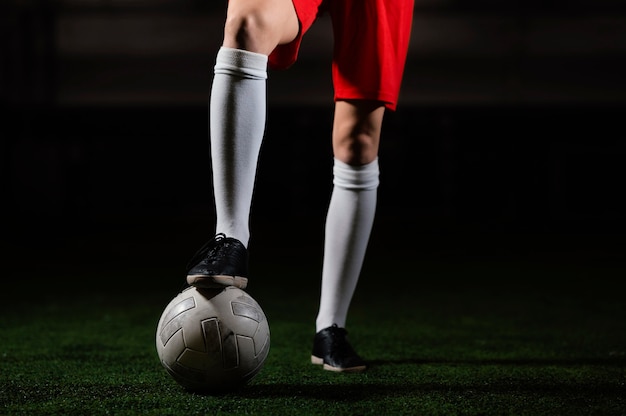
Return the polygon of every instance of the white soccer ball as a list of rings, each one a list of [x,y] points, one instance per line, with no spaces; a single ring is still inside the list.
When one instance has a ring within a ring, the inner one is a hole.
[[[200,289],[189,287],[177,295],[165,308],[158,323],[156,334],[156,349],[162,364],[175,381],[188,390],[203,392],[221,392],[235,389],[249,382],[262,368],[269,352],[270,344],[270,334],[268,322],[262,308],[247,292],[235,287],[227,287],[223,289]]]

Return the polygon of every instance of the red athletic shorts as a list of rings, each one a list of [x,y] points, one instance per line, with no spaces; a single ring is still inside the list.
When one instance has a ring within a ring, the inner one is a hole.
[[[279,45],[269,56],[269,66],[273,69],[286,69],[296,61],[302,38],[321,13],[328,12],[332,19],[334,42],[332,73],[335,100],[350,99],[364,99],[382,101],[391,111],[396,109],[408,48],[412,23],[414,0],[292,0],[300,23],[301,29],[297,38],[287,45]]]

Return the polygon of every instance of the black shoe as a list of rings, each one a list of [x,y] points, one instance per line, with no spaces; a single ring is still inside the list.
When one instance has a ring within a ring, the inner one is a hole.
[[[347,331],[343,328],[339,328],[335,323],[333,325],[318,332],[314,338],[313,352],[310,360],[314,364],[322,365],[325,370],[340,372],[359,372],[364,371],[367,367],[365,361],[358,356],[349,343],[347,339]]]
[[[205,244],[193,257],[189,262],[187,266],[187,282],[189,285],[201,288],[217,288],[229,286],[234,286],[243,289],[247,286],[248,258],[248,253],[246,247],[238,240],[233,238],[227,237],[223,233],[219,233]]]

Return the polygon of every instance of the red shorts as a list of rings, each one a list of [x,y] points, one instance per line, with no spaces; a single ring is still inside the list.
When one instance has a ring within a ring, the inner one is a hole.
[[[392,110],[396,109],[408,48],[412,23],[414,0],[292,0],[300,23],[301,29],[297,38],[287,45],[279,45],[269,56],[269,66],[274,69],[286,69],[296,61],[302,38],[320,14],[326,11],[330,14],[333,27],[334,43],[332,73],[335,100],[358,99],[376,100],[384,103],[386,107]]]

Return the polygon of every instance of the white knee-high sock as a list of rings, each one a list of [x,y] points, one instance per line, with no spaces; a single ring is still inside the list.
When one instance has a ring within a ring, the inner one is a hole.
[[[224,233],[229,237],[234,237],[247,246],[250,235],[249,230],[249,217],[257,167],[258,157],[265,130],[266,116],[266,100],[267,56],[243,50],[222,47],[217,55],[210,100],[210,134],[213,183],[216,213],[216,233]]]
[[[375,215],[379,177],[378,159],[364,166],[351,166],[335,159],[333,171],[334,177],[334,185],[326,219],[324,253],[322,276],[320,304],[316,322],[316,332],[335,324],[341,327],[345,327],[348,309],[359,278]]]

